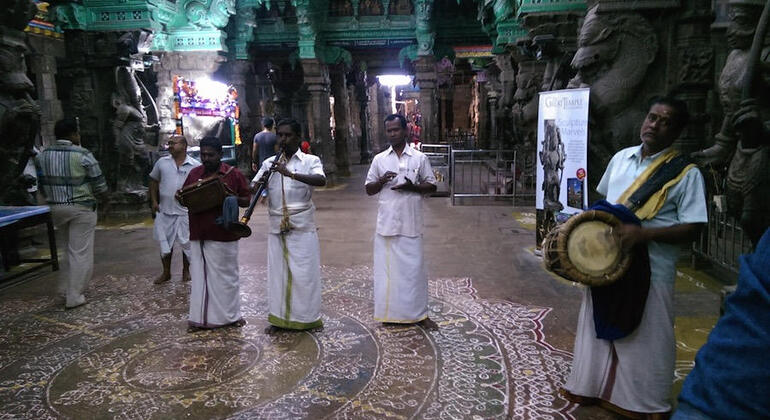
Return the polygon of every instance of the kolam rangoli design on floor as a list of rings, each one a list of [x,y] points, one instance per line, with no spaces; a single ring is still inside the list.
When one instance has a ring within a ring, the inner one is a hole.
[[[58,301],[34,298],[31,305],[2,300],[0,349],[0,418],[105,418],[155,419],[184,417],[249,419],[258,418],[363,418],[424,419],[465,418],[570,419],[574,407],[558,396],[558,389],[569,372],[571,354],[551,347],[544,339],[542,321],[551,309],[478,298],[470,279],[454,278],[430,281],[430,318],[439,325],[438,331],[428,331],[418,326],[383,325],[372,319],[371,269],[364,266],[346,269],[323,267],[324,289],[323,330],[265,335],[265,270],[246,267],[241,269],[243,313],[248,323],[245,327],[186,334],[187,285],[180,283],[152,286],[151,276],[108,276],[94,280],[90,304],[76,310],[63,312]]]

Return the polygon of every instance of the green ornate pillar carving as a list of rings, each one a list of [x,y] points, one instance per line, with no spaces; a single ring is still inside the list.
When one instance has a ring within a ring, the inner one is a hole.
[[[418,56],[426,56],[433,55],[433,51],[436,33],[435,33],[433,17],[434,0],[415,0],[415,7],[416,28],[415,33],[417,41]]]

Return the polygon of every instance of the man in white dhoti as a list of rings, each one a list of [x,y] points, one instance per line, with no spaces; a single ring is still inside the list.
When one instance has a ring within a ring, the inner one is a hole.
[[[384,124],[390,147],[374,157],[365,181],[365,188],[368,195],[379,194],[379,204],[374,242],[374,320],[387,323],[415,323],[422,322],[432,329],[436,327],[428,318],[427,304],[428,298],[428,285],[423,259],[423,195],[436,191],[436,180],[427,156],[411,147],[407,141],[407,126],[405,118],[397,113],[386,117]]]
[[[634,210],[642,225],[623,225],[618,235],[624,249],[630,249],[637,244],[646,245],[650,268],[649,291],[642,306],[641,319],[635,329],[614,340],[597,338],[603,321],[596,310],[602,311],[596,291],[586,286],[579,315],[572,370],[562,392],[568,400],[585,405],[598,404],[610,410],[632,418],[667,418],[671,408],[670,397],[674,375],[675,349],[673,299],[679,244],[694,240],[707,219],[704,181],[696,166],[687,166],[662,188],[663,196],[657,198],[659,209],[642,216],[639,211]],[[685,104],[679,100],[671,98],[655,98],[652,103],[640,131],[641,145],[622,150],[612,158],[597,188],[610,203],[629,203],[622,197],[646,177],[651,177],[651,172],[644,170],[653,166],[672,151],[671,147],[687,123],[688,116]]]
[[[320,159],[316,156],[306,154],[299,150],[301,127],[295,120],[280,120],[276,126],[280,153],[265,160],[251,183],[254,189],[259,182],[267,181],[269,225],[268,238],[268,297],[269,309],[268,322],[272,325],[265,330],[268,334],[276,332],[278,328],[304,330],[322,326],[321,313],[320,247],[314,218],[315,208],[311,199],[313,187],[326,185],[326,179]],[[269,177],[269,182],[262,177]]]
[[[177,190],[181,189],[191,170],[200,165],[200,162],[187,155],[187,142],[184,136],[175,135],[170,137],[168,143],[169,156],[161,157],[155,164],[149,175],[150,179],[149,184],[150,198],[154,220],[153,238],[159,242],[163,271],[160,276],[155,279],[154,283],[159,284],[169,280],[171,276],[170,270],[174,243],[178,243],[183,253],[183,264],[182,281],[190,281],[189,266],[190,247],[189,236],[188,211],[174,197]]]
[[[193,332],[198,330],[229,326],[241,326],[246,323],[242,318],[240,308],[238,253],[238,236],[221,226],[222,206],[217,206],[212,209],[196,213],[189,213],[190,241],[191,239],[190,260],[191,286],[188,331]],[[192,169],[185,182],[186,186],[217,175],[236,198],[238,206],[247,207],[250,202],[250,194],[247,180],[238,169],[221,162],[222,146],[216,137],[204,137],[200,144],[200,153],[202,165]]]

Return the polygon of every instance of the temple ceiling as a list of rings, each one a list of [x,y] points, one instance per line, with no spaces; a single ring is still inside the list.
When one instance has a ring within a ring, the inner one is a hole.
[[[477,50],[480,56],[503,52],[527,34],[522,22],[527,15],[585,10],[586,2],[574,0],[405,0],[125,0],[119,2],[104,0],[59,1],[53,0],[50,17],[60,30],[112,31],[151,30],[154,36],[152,50],[157,51],[220,51],[238,59],[248,59],[255,53],[273,51],[292,51],[298,59],[318,59],[329,64],[342,62],[348,64],[359,51],[386,49],[397,50],[400,61],[429,55],[454,58],[459,46],[467,56]]]

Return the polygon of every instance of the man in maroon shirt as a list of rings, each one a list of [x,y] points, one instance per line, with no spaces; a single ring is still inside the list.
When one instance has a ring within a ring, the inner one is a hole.
[[[191,249],[190,261],[191,285],[189,320],[190,331],[227,326],[242,326],[246,322],[241,318],[240,304],[238,258],[238,242],[239,237],[216,223],[216,219],[222,215],[222,207],[218,206],[213,209],[198,213],[189,213],[189,218]],[[223,147],[216,137],[204,137],[200,144],[200,154],[202,165],[191,170],[184,184],[186,186],[218,174],[222,181],[237,198],[239,207],[247,207],[251,199],[247,181],[239,170],[221,161]]]

